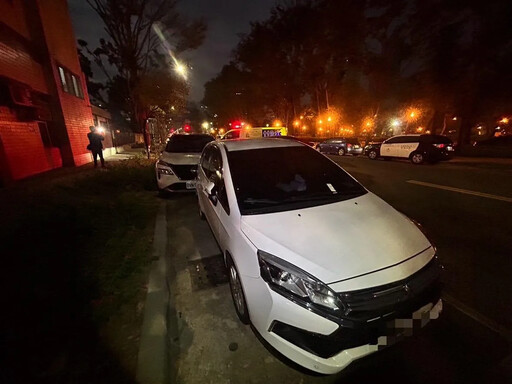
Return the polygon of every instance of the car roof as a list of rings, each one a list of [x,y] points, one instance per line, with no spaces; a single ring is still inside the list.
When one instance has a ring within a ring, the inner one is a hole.
[[[200,136],[207,137],[213,137],[213,136],[209,134],[199,133],[174,133],[169,137],[173,137],[177,136],[181,137],[190,136],[196,137]]]
[[[259,138],[257,139],[243,139],[225,140],[217,143],[223,146],[229,151],[239,151],[257,149],[271,148],[290,147],[300,147],[305,145],[299,141],[293,140],[284,140],[277,138]]]

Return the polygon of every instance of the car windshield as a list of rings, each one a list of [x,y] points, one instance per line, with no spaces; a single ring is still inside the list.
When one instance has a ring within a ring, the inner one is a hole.
[[[166,146],[165,150],[166,152],[183,153],[201,153],[206,144],[214,140],[213,136],[205,135],[173,135],[169,140]]]
[[[228,152],[229,165],[239,207],[242,214],[253,214],[275,212],[331,203],[356,197],[368,192],[348,174],[329,159],[308,147],[302,146],[268,148]]]

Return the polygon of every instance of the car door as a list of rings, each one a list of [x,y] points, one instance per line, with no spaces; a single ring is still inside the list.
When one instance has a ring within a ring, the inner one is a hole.
[[[210,159],[210,165],[213,171],[212,177],[209,179],[215,183],[214,193],[216,197],[216,202],[208,199],[212,212],[212,218],[210,222],[215,229],[217,240],[222,249],[225,251],[228,237],[228,233],[227,229],[230,218],[230,208],[224,180],[224,170],[222,156],[220,148],[216,146],[212,146],[212,151]]]
[[[396,157],[405,158],[409,158],[410,154],[417,150],[418,149],[419,143],[419,136],[401,136],[399,142],[398,141],[397,152]]]
[[[197,178],[197,188],[198,197],[202,210],[211,226],[215,236],[217,236],[213,227],[213,211],[212,204],[208,196],[207,187],[211,181],[213,177],[214,169],[210,161],[212,154],[213,150],[213,146],[209,146],[204,149],[201,157],[198,175]]]
[[[387,140],[382,143],[380,151],[380,155],[384,157],[396,157],[398,154],[398,144],[400,140],[400,136],[396,136]]]
[[[330,153],[331,151],[331,140],[326,140],[324,141],[318,145],[319,147],[319,151],[323,153]]]

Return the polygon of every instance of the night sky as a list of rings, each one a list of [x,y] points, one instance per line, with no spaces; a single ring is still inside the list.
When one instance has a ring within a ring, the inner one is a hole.
[[[275,0],[181,0],[178,7],[184,14],[190,17],[203,17],[209,26],[206,38],[202,46],[199,49],[185,53],[185,58],[190,60],[193,70],[189,78],[191,89],[191,101],[199,101],[203,98],[204,84],[218,73],[224,64],[228,63],[233,49],[239,40],[238,34],[248,32],[250,28],[250,21],[263,20],[269,16],[271,7],[275,4]],[[85,0],[68,0],[71,16],[75,31],[76,38],[84,39],[94,48],[97,44],[99,38],[105,35],[102,22]],[[99,80],[100,74],[94,73]]]

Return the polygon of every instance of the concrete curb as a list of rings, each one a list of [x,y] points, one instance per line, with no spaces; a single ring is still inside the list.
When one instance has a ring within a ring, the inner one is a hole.
[[[167,244],[167,229],[166,206],[165,202],[161,202],[156,217],[152,256],[153,260],[149,277],[148,288],[145,305],[143,322],[141,332],[136,375],[137,382],[143,384],[160,384],[168,382],[169,374],[168,360],[169,350],[167,322],[169,299],[169,289],[167,280],[168,270],[168,261],[166,256]]]

